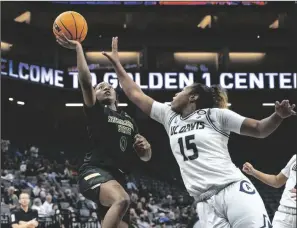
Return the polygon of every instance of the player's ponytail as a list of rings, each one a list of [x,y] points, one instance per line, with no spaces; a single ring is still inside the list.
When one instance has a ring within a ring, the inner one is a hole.
[[[214,104],[213,107],[216,108],[228,108],[228,98],[227,91],[224,89],[219,85],[212,85],[211,87],[212,91]]]

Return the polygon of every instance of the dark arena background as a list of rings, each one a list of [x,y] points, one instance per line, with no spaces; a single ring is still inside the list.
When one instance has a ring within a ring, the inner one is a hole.
[[[1,181],[1,225],[9,228],[10,210],[18,206],[18,196],[24,188],[31,193],[31,202],[39,211],[40,227],[100,227],[96,214],[96,205],[80,196],[77,187],[77,172],[85,152],[90,149],[82,106],[82,97],[77,80],[75,51],[66,49],[58,45],[52,32],[53,21],[61,12],[72,10],[85,16],[89,28],[87,37],[83,45],[94,83],[104,80],[113,85],[119,93],[121,108],[135,118],[141,134],[145,136],[151,144],[153,153],[152,159],[129,176],[127,188],[132,200],[130,215],[134,227],[193,227],[197,219],[194,202],[188,195],[183,185],[177,164],[171,152],[167,135],[162,126],[147,117],[126,98],[119,85],[112,67],[100,52],[110,50],[112,36],[118,36],[121,62],[134,79],[146,93],[161,102],[170,102],[175,93],[194,81],[210,84],[220,84],[228,89],[230,108],[241,115],[258,119],[264,118],[274,112],[274,102],[286,99],[297,104],[297,4],[293,2],[182,2],[108,2],[90,1],[86,2],[1,2]],[[257,139],[231,134],[229,148],[232,159],[239,168],[247,161],[266,173],[278,174],[297,150],[297,120],[295,116],[285,120],[273,134],[264,139]],[[283,188],[276,189],[263,184],[251,177],[264,201],[271,220],[278,206]],[[41,206],[48,197],[54,205],[45,213]]]

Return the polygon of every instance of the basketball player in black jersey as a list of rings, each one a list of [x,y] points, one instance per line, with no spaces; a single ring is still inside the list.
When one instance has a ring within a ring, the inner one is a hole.
[[[102,228],[121,228],[128,227],[129,217],[126,213],[130,203],[130,198],[122,186],[125,182],[124,173],[130,170],[137,158],[136,154],[144,161],[150,160],[151,156],[151,149],[150,145],[144,137],[138,134],[138,129],[133,119],[124,112],[119,112],[117,108],[117,96],[115,91],[109,83],[101,82],[93,89],[91,82],[91,76],[86,62],[81,44],[79,42],[68,40],[65,36],[61,38],[57,38],[57,42],[64,47],[71,49],[76,49],[77,55],[77,62],[79,74],[79,82],[82,90],[84,102],[84,111],[87,118],[88,130],[90,138],[94,145],[93,150],[86,154],[84,162],[79,171],[79,184],[80,192],[87,198],[97,203],[99,208],[99,213],[102,224]]]

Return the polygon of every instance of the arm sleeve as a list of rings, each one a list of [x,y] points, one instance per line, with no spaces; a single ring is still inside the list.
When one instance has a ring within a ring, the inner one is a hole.
[[[173,118],[177,116],[177,113],[173,112],[171,109],[171,107],[165,104],[163,104],[159,102],[154,101],[152,107],[150,115],[150,117],[163,125],[167,131],[167,133],[171,122],[173,119]]]
[[[288,178],[289,178],[290,172],[290,168],[294,162],[295,160],[296,162],[296,155],[294,155],[287,164],[286,167],[281,170],[282,175],[283,174]]]
[[[234,132],[238,134],[240,134],[240,131],[242,124],[245,119],[246,118],[230,110],[226,109],[216,109],[217,118],[222,128],[227,131]]]

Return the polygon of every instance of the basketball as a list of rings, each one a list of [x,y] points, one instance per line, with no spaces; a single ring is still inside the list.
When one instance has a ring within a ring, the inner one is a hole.
[[[86,38],[88,30],[88,26],[86,21],[84,17],[80,14],[76,12],[72,11],[66,11],[68,12],[64,12],[57,17],[54,22],[53,27],[53,32],[55,36],[62,36],[62,32],[68,39],[72,40],[75,40],[81,42]]]

